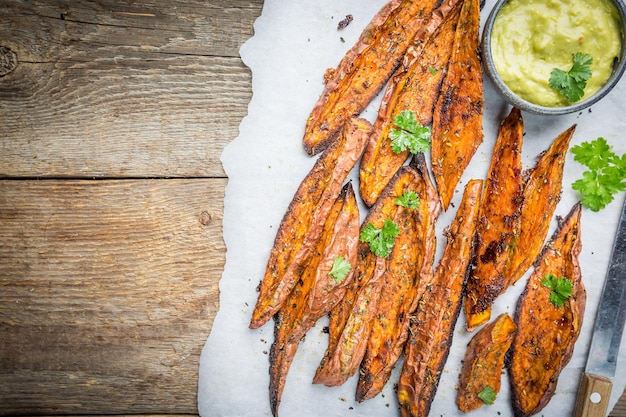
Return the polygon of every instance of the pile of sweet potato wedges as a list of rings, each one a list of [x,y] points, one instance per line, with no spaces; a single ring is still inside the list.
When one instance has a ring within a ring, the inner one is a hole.
[[[453,222],[446,227],[447,242],[440,259],[435,259],[437,238],[435,228],[441,212],[450,210],[452,197],[468,164],[483,140],[484,98],[479,44],[480,0],[391,0],[380,10],[336,68],[325,73],[325,88],[306,122],[303,144],[306,152],[319,158],[298,188],[280,224],[261,284],[249,328],[258,328],[274,318],[274,339],[270,354],[270,405],[276,417],[288,372],[300,341],[321,317],[329,316],[327,351],[311,381],[330,386],[340,385],[358,373],[357,402],[376,396],[389,381],[394,366],[402,366],[396,392],[402,416],[428,416],[459,315],[464,311],[467,332],[480,328],[468,346],[459,381],[456,405],[465,412],[485,404],[485,390],[497,395],[503,366],[509,369],[515,414],[521,417],[535,414],[545,406],[554,392],[559,373],[568,362],[579,333],[585,305],[585,293],[577,258],[580,251],[580,205],[575,205],[549,240],[545,241],[561,192],[565,155],[576,126],[560,134],[538,158],[535,166],[525,171],[520,163],[524,129],[521,111],[514,108],[501,124],[486,178],[467,180]],[[430,150],[413,154],[410,149],[394,150],[389,140],[398,115],[412,113],[417,123],[430,129]],[[533,267],[513,318],[505,314],[491,321],[491,307],[495,299]],[[542,282],[547,275],[570,281],[572,293],[559,307],[551,302],[551,289]],[[378,116],[373,124],[359,117],[375,96],[383,92]],[[347,179],[353,169],[359,172],[358,193]],[[362,222],[357,198],[368,208]]]

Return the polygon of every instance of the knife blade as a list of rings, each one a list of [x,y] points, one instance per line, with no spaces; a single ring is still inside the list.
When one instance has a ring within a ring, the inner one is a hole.
[[[580,380],[574,413],[574,417],[606,417],[612,386],[612,379],[615,375],[626,314],[626,200],[622,210],[598,309],[595,322],[585,370]]]

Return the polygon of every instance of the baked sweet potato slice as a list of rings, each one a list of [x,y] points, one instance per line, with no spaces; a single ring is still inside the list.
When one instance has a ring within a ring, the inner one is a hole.
[[[372,132],[360,164],[359,176],[360,182],[360,194],[366,205],[372,206],[397,170],[404,164],[409,156],[409,149],[397,153],[392,149],[390,135],[394,127],[394,119],[404,111],[411,111],[422,126],[430,126],[432,122],[433,107],[438,95],[443,77],[452,49],[456,25],[458,22],[461,3],[457,3],[433,35],[426,43],[421,53],[407,69],[397,72],[391,79],[386,88]]]
[[[410,316],[426,287],[432,282],[436,245],[435,223],[440,212],[440,202],[435,188],[430,179],[422,155],[421,160],[412,164],[420,174],[420,181],[409,185],[406,189],[416,193],[419,197],[419,205],[416,209],[400,207],[395,219],[400,231],[388,260],[383,284],[377,304],[377,313],[374,317],[364,356],[360,366],[359,379],[356,392],[356,401],[363,401],[374,397],[384,388],[398,359],[402,353],[407,337]]]
[[[442,84],[441,91],[433,112],[431,162],[434,176],[441,198],[444,210],[448,208],[457,184],[470,161],[483,139],[483,129],[482,124],[484,108],[484,98],[482,68],[479,50],[480,0],[464,0],[459,21],[457,26],[452,54],[447,68],[447,72]]]
[[[503,313],[494,320],[479,330],[470,341],[467,347],[460,375],[459,387],[457,394],[457,405],[460,411],[466,412],[480,408],[486,402],[479,396],[487,390],[491,390],[492,395],[499,393],[501,385],[501,377],[506,355],[510,347],[517,329],[515,322],[507,313]]]
[[[515,239],[505,272],[508,279],[507,287],[513,284],[526,273],[539,253],[546,238],[555,209],[561,197],[564,164],[570,141],[577,125],[573,125],[558,136],[547,150],[542,153],[524,186],[522,207],[521,205],[519,232]]]
[[[461,309],[463,288],[471,254],[476,221],[481,198],[482,180],[472,180],[467,183],[461,203],[456,215],[446,234],[448,239],[434,277],[432,284],[428,286],[420,299],[410,323],[408,340],[405,347],[405,358],[401,373],[397,391],[402,416],[427,416],[436,392],[442,370],[448,355],[457,318]]]
[[[402,62],[409,45],[417,45],[418,49],[437,28],[445,15],[458,0],[446,0],[432,13],[439,0],[392,0],[383,7],[364,30],[356,44],[348,51],[335,70],[327,71],[325,88],[306,122],[303,144],[306,151],[313,155],[325,149],[333,140],[345,122],[351,117],[359,115],[383,87]]]
[[[326,314],[341,300],[352,277],[351,271],[342,280],[332,275],[331,271],[337,257],[345,259],[353,266],[356,262],[360,219],[358,207],[352,186],[349,182],[344,187],[332,206],[324,226],[322,237],[294,290],[288,296],[286,302],[275,316],[274,340],[270,352],[270,404],[274,416],[278,416],[278,410],[288,371],[295,355],[300,341],[315,324],[319,318]]]
[[[476,232],[476,239],[472,264],[466,287],[464,305],[467,331],[471,331],[490,319],[491,309],[494,299],[508,286],[508,278],[504,273],[514,239],[518,231],[523,185],[521,156],[523,139],[523,122],[520,110],[514,107],[506,119],[502,122],[494,148],[483,194],[481,207]]]
[[[298,280],[299,276],[320,239],[324,223],[332,205],[350,171],[361,156],[371,129],[371,124],[364,119],[353,118],[345,125],[341,138],[320,157],[298,188],[280,224],[268,261],[265,274],[261,283],[259,296],[250,323],[250,328],[258,328],[267,322],[271,316],[278,311]]]
[[[313,382],[330,386],[341,385],[356,372],[363,357],[382,288],[388,263],[387,258],[377,257],[370,249],[368,243],[360,242],[357,263],[355,267],[353,280],[349,286],[343,299],[329,314],[329,344],[324,356],[316,372]],[[408,188],[420,180],[420,174],[414,169],[407,166],[400,169],[379,200],[371,209],[363,224],[362,228],[369,223],[380,229],[386,219],[394,219],[400,208],[396,203],[398,197]]]
[[[518,331],[512,344],[508,366],[509,370],[514,411],[516,416],[530,416],[536,414],[547,405],[555,391],[560,373],[570,360],[581,328],[586,302],[586,292],[582,281],[578,258],[581,248],[580,222],[581,207],[578,202],[565,218],[561,220],[552,238],[543,248],[534,265],[534,269],[517,304],[515,318],[518,327]],[[549,286],[551,279],[568,280],[571,284],[571,296],[566,299],[559,290],[558,297]]]

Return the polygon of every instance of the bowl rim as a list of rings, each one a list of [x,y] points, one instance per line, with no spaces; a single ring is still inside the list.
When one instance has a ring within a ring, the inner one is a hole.
[[[491,44],[491,37],[494,23],[501,9],[509,0],[498,0],[493,7],[490,12],[484,26],[481,43],[483,65],[489,77],[495,85],[500,94],[512,105],[529,112],[545,115],[562,115],[577,112],[587,108],[596,103],[610,92],[620,80],[626,69],[626,6],[623,0],[610,0],[617,7],[622,23],[620,58],[614,70],[602,87],[591,96],[584,100],[567,106],[557,107],[549,107],[536,104],[523,99],[513,92],[504,82],[500,76],[496,68],[493,60]]]

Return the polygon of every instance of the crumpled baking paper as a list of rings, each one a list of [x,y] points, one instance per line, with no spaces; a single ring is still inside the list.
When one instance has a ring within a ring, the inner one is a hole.
[[[227,251],[225,268],[220,283],[220,308],[201,356],[199,375],[198,409],[202,417],[271,415],[269,404],[269,352],[273,338],[273,320],[258,330],[249,330],[248,325],[257,297],[257,291],[279,223],[296,189],[316,161],[304,152],[301,142],[306,119],[322,91],[324,70],[338,64],[343,55],[356,41],[362,30],[385,2],[381,0],[302,0],[294,1],[266,0],[262,14],[254,24],[255,35],[241,47],[241,57],[252,72],[252,96],[247,117],[240,124],[240,134],[223,152],[222,161],[229,180],[226,190],[223,230]],[[327,322],[325,317],[306,335],[291,366],[279,411],[282,416],[398,416],[399,412],[394,387],[400,370],[398,365],[384,391],[375,398],[362,403],[355,403],[356,376],[340,387],[330,388],[310,383],[326,348],[327,336],[322,331]],[[583,246],[580,261],[588,296],[584,324],[571,361],[561,374],[555,395],[540,416],[570,416],[572,411],[579,378],[584,367],[591,334],[624,195],[620,194],[613,203],[599,213],[584,210],[582,217]],[[523,161],[526,168],[533,167],[537,156],[556,136],[574,123],[578,125],[571,146],[603,136],[619,154],[626,152],[626,118],[621,115],[626,106],[626,83],[624,79],[607,97],[588,110],[566,116],[548,117],[524,113],[525,131]],[[457,188],[453,204],[458,207],[464,184],[471,178],[485,178],[499,124],[511,110],[486,78],[484,128],[485,138]],[[456,386],[465,347],[472,335],[464,331],[464,321],[461,314],[454,333],[453,344],[430,412],[430,416],[462,416],[455,406]],[[565,216],[579,197],[569,185],[585,171],[569,152],[566,160],[562,198],[555,215]],[[466,414],[512,416],[507,375],[505,371],[501,390],[495,403]],[[492,318],[505,311],[513,315],[517,299],[524,286],[524,278],[495,301]],[[626,347],[622,345],[610,407],[614,407],[626,384]],[[452,222],[454,206],[439,218],[439,253],[445,245],[441,230]],[[377,112],[379,100],[375,100],[362,116],[373,122]],[[337,26],[349,13],[354,19],[347,28],[338,31]],[[495,0],[487,0],[481,15],[483,23]]]

